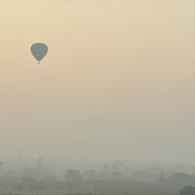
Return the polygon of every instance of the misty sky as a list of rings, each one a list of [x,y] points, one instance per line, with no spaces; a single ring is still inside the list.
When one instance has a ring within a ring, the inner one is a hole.
[[[16,0],[0,0],[0,7],[0,129],[1,133],[0,142],[4,144],[27,145],[31,144],[84,142],[97,143],[121,144],[133,147],[151,147],[155,148],[164,147],[170,147],[174,148],[181,147],[190,148],[195,147],[194,137],[195,133],[195,27],[195,2],[174,0],[166,1],[131,1],[67,0],[38,0],[34,1]],[[49,49],[47,56],[43,59],[40,66],[30,53],[30,46],[36,42],[42,42],[47,44]]]

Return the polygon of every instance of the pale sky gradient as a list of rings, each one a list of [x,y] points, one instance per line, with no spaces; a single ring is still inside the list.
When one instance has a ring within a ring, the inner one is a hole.
[[[127,1],[71,0],[0,0],[0,120],[0,143],[20,145],[52,143],[71,143],[79,141],[98,143],[123,144],[133,147],[139,146],[144,147],[171,147],[175,148],[183,146],[187,148],[195,147],[194,137],[195,131],[195,1],[163,1],[132,0]],[[30,46],[36,42],[42,42],[47,44],[49,49],[48,53],[39,66],[30,53]]]

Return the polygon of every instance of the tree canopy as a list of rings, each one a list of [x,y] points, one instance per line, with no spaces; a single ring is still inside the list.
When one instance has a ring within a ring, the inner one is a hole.
[[[180,195],[195,195],[195,186],[194,186],[188,185],[190,186],[185,186],[180,190],[179,191]]]

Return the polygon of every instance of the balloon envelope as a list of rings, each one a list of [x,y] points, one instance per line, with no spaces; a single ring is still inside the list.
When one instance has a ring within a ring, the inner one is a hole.
[[[32,45],[31,48],[31,52],[32,54],[39,63],[43,58],[44,58],[48,51],[48,49],[47,45],[46,45],[43,43],[36,43]]]

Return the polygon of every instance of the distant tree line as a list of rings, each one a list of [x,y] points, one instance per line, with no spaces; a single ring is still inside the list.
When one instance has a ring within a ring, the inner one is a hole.
[[[126,195],[133,194],[139,195],[144,194],[151,195],[153,194],[158,195],[178,195],[178,189],[180,194],[181,195],[194,195],[193,193],[195,189],[195,180],[189,180],[186,175],[176,175],[170,179],[167,179],[163,181],[151,182],[137,181],[132,179],[126,180],[99,180],[95,179],[83,180],[81,175],[78,171],[74,170],[68,170],[65,175],[66,181],[50,180],[40,180],[34,179],[28,176],[20,178],[15,177],[7,178],[0,178],[0,194],[4,194],[11,195],[25,193],[27,192],[44,194],[42,193],[51,194],[55,193],[62,194],[68,193],[70,194],[79,193],[84,195],[86,192],[90,194],[115,195],[122,194]]]

